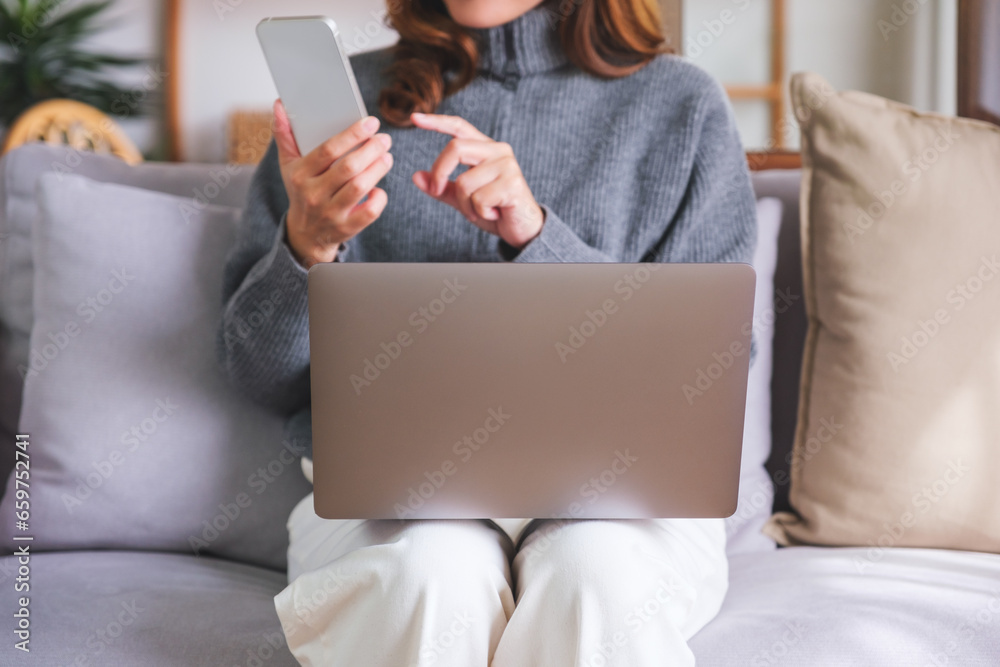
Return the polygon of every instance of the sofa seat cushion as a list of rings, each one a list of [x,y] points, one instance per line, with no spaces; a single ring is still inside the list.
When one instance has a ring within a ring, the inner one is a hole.
[[[996,666],[1000,657],[1000,555],[929,549],[910,549],[791,547],[767,553],[745,554],[730,558],[730,589],[719,615],[691,640],[700,667],[743,665],[758,667],[765,665],[927,665]]]
[[[1000,555],[942,550],[797,547],[735,556],[730,559],[730,589],[720,614],[690,641],[701,667],[723,666],[888,664],[993,666],[1000,651]],[[297,664],[285,646],[272,598],[286,585],[283,573],[217,559],[150,552],[90,551],[33,554],[31,558],[31,659],[36,665],[245,665],[292,666]],[[0,585],[12,587],[18,568],[15,557],[0,558]],[[24,656],[9,641],[0,645],[0,664],[19,664]],[[0,614],[10,620],[18,607],[15,594],[0,595]]]
[[[189,555],[148,552],[103,551],[33,553],[30,559],[30,656],[14,648],[15,639],[8,628],[8,641],[0,642],[0,665],[22,664],[85,667],[93,666],[138,665],[149,667],[185,665],[265,665],[272,667],[298,664],[287,649],[272,599],[286,585],[284,573],[223,560]],[[0,558],[0,584],[8,591],[0,597],[0,615],[11,623],[20,593],[13,592],[18,566],[15,557]]]

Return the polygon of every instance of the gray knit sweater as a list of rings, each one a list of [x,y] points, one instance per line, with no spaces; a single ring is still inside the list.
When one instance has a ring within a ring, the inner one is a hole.
[[[430,131],[382,126],[393,138],[394,167],[379,185],[388,193],[388,204],[379,219],[343,247],[338,262],[750,262],[755,240],[755,203],[744,154],[724,90],[704,72],[675,56],[660,56],[629,77],[612,80],[597,79],[572,65],[561,50],[552,10],[545,4],[503,26],[473,30],[481,44],[480,74],[469,86],[443,101],[437,112],[461,116],[490,137],[510,144],[535,198],[547,214],[541,234],[519,253],[468,222],[460,213],[420,192],[411,182],[413,172],[428,169],[450,138]],[[311,457],[311,430],[307,293],[307,271],[295,261],[284,239],[284,218],[288,205],[273,143],[254,176],[239,239],[228,256],[224,279],[224,311],[217,341],[219,359],[231,382],[256,401],[288,417],[286,446]],[[391,53],[384,50],[353,56],[351,61],[369,113],[377,114],[377,101]]]

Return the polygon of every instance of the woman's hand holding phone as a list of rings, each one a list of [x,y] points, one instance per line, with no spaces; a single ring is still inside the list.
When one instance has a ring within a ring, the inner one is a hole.
[[[353,237],[379,217],[387,204],[387,193],[376,186],[392,167],[393,159],[390,153],[391,139],[388,134],[375,134],[379,126],[378,120],[373,117],[364,118],[333,137],[305,156],[300,155],[287,114],[279,99],[274,106],[274,132],[282,177],[290,202],[286,223],[288,243],[297,260],[307,269],[317,263],[335,261],[340,244]]]

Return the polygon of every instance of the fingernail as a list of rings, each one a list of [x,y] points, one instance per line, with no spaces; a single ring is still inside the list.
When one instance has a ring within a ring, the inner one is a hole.
[[[376,136],[383,146],[387,149],[391,147],[392,141],[390,135],[383,133],[376,135]]]
[[[413,114],[412,112],[412,117],[417,118],[424,118],[425,114],[418,112],[414,112]]]
[[[364,130],[369,132],[373,132],[378,129],[379,125],[378,119],[372,116],[365,119],[362,126]]]

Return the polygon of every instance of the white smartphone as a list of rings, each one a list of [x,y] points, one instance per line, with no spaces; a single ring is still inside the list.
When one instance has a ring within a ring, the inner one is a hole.
[[[355,122],[368,115],[350,64],[341,44],[336,23],[327,16],[267,18],[258,23],[256,32],[277,90],[290,119],[292,130],[301,154],[306,155],[335,135],[346,129]]]

